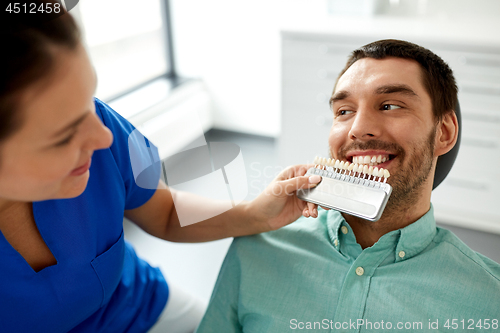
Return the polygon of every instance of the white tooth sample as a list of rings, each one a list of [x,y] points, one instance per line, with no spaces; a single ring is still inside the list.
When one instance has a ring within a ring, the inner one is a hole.
[[[373,170],[374,170],[373,166],[370,166],[368,170],[368,174],[371,176],[373,174]]]
[[[379,175],[379,171],[378,167],[375,167],[373,170],[372,174],[374,177],[378,177]]]
[[[364,165],[363,168],[362,172],[364,173],[362,174],[367,174],[369,169],[368,165]]]
[[[382,155],[378,155],[377,160],[376,158],[377,163],[381,163],[382,159]]]
[[[340,170],[341,169],[344,169],[345,162],[343,161],[341,161],[339,165]]]
[[[314,164],[320,164],[320,157],[318,156],[316,156],[314,160]]]
[[[335,160],[334,167],[334,168],[338,168],[339,166],[339,160]]]
[[[349,165],[350,164],[347,160],[344,164],[344,165],[343,169],[347,171],[348,171]]]
[[[328,166],[329,166],[331,162],[331,158],[328,158],[326,164]]]
[[[355,165],[354,163],[350,163],[347,169],[349,171],[353,171],[353,169]]]
[[[379,177],[383,177],[384,175],[384,170],[386,169],[380,168],[378,173],[379,175]]]
[[[386,179],[390,177],[390,174],[388,170],[386,169],[384,169],[384,178]]]
[[[367,164],[370,163],[370,156],[365,156],[363,162],[363,164]]]
[[[359,166],[356,162],[353,167],[353,171],[356,173],[360,171],[358,171]]]
[[[370,161],[371,163],[375,163],[377,159],[377,157],[375,156],[373,156]]]

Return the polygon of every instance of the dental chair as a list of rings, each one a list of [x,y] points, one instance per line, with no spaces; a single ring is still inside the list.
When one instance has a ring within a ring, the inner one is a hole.
[[[462,129],[461,113],[459,103],[457,100],[456,106],[455,113],[457,117],[459,129],[457,141],[454,147],[450,151],[443,155],[439,156],[437,161],[434,180],[433,185],[433,190],[444,180],[450,171],[457,157],[460,145]]]

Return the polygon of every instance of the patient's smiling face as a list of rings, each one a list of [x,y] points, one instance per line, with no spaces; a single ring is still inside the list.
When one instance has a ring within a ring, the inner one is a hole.
[[[433,114],[431,99],[424,87],[420,65],[415,61],[401,58],[390,57],[382,59],[364,58],[357,61],[339,78],[331,100],[334,119],[329,138],[330,152],[332,157],[343,160],[356,161],[367,156],[379,158],[375,162],[387,160],[378,166],[390,170],[391,176],[388,180],[393,187],[393,194],[387,207],[404,204],[412,204],[418,196],[423,185],[432,188],[433,177],[427,177],[433,173],[436,157],[434,146],[435,142],[436,124]]]

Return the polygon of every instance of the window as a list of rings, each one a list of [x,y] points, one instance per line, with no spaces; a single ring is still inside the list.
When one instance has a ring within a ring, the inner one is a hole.
[[[98,84],[96,96],[108,102],[147,85],[152,82],[157,82],[160,78],[164,79],[175,77],[171,48],[168,13],[168,0],[87,0],[79,2],[79,13],[84,32],[84,36],[90,55],[98,76]]]

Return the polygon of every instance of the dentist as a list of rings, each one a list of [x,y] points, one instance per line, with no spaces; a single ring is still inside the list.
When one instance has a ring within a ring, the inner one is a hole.
[[[152,235],[173,242],[200,242],[258,233],[277,229],[294,221],[301,215],[316,216],[318,211],[293,195],[295,190],[314,186],[320,180],[319,176],[305,177],[306,166],[294,166],[281,173],[259,197],[212,218],[186,227],[181,228],[171,195],[182,195],[189,202],[189,194],[175,194],[158,178],[158,189],[143,189],[135,183],[130,160],[127,138],[135,127],[99,99],[94,98],[96,75],[81,42],[78,28],[69,13],[42,24],[14,20],[0,32],[4,48],[0,55],[3,73],[0,77],[0,319],[3,332],[146,332],[157,323],[164,332],[188,332],[194,330],[203,313],[196,305],[171,322],[169,314],[184,306],[189,308],[189,301],[180,300],[175,307],[170,298],[171,292],[161,272],[136,256],[134,250],[124,239],[122,222],[124,216]],[[40,5],[49,1],[31,1]],[[205,208],[194,206],[193,210]]]

